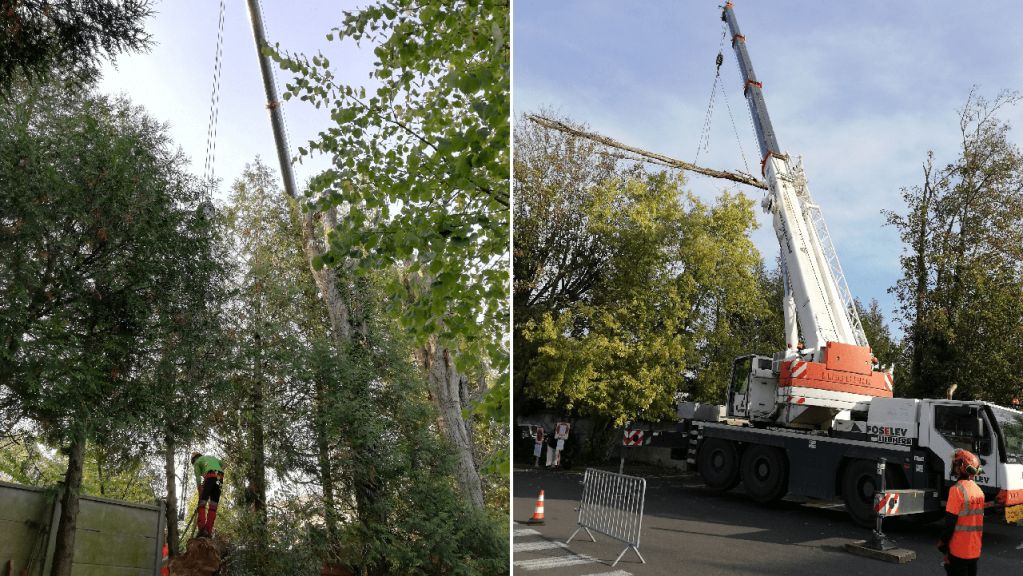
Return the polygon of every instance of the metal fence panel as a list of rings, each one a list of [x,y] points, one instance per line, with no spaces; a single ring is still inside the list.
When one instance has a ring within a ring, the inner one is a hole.
[[[585,530],[592,540],[596,541],[591,531],[595,531],[622,542],[627,545],[612,565],[616,565],[623,555],[630,549],[634,550],[641,561],[646,563],[639,551],[646,483],[644,478],[593,469],[586,469],[583,482],[583,492],[578,511],[577,528],[565,543],[570,543],[580,530]]]
[[[82,495],[80,500],[72,572],[76,576],[102,575],[107,576],[149,576],[159,573],[163,536],[163,507],[139,504]],[[60,504],[58,489],[23,486],[0,481],[0,563],[5,566],[9,562],[14,573],[41,576],[48,573],[55,545],[55,525],[59,516]]]

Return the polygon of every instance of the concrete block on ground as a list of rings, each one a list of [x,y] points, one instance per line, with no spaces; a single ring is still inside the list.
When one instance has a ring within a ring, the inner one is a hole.
[[[882,551],[867,547],[866,540],[852,541],[845,544],[845,549],[850,552],[857,555],[893,563],[902,564],[908,563],[916,558],[916,553],[912,550],[900,548],[894,548]]]

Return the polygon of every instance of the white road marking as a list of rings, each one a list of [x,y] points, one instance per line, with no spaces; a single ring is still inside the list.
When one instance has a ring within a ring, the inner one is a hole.
[[[821,547],[828,546],[839,547],[850,541],[848,538],[834,537],[826,538],[795,543],[794,545],[813,547]]]
[[[1023,549],[1023,543],[1021,543],[1016,549],[1018,550]]]
[[[695,483],[693,484],[683,484],[684,489],[685,488],[702,488],[706,487],[706,484],[702,483]]]
[[[845,507],[845,504],[840,502],[812,501],[802,503],[802,506],[813,508],[824,509],[840,509]]]
[[[564,556],[552,558],[545,558],[515,561],[514,565],[526,570],[540,570],[592,563],[596,563],[598,561],[590,556],[572,554]]]
[[[513,546],[513,552],[521,552],[567,548],[567,545],[561,542],[544,540],[543,541],[516,543]]]
[[[621,570],[617,570],[610,572],[604,572],[588,574],[583,576],[632,576],[632,574],[628,572]]]
[[[541,533],[536,530],[528,528],[516,528],[513,533],[517,536],[528,536],[541,535]]]

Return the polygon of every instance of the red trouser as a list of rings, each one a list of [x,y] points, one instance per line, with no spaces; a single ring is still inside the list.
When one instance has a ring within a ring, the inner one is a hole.
[[[208,472],[204,477],[202,485],[200,486],[199,505],[197,513],[198,519],[197,526],[200,533],[211,534],[213,529],[223,480],[223,472]]]

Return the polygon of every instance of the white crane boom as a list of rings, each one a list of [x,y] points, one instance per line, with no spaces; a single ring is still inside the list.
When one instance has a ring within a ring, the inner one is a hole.
[[[878,370],[871,352],[820,209],[811,198],[801,166],[782,153],[767,111],[761,84],[757,79],[731,3],[726,2],[721,16],[729,28],[762,158],[762,171],[769,189],[762,205],[771,215],[781,251],[781,264],[785,287],[784,309],[786,349],[771,357],[752,355],[736,359],[736,366],[749,362],[743,372],[734,372],[728,391],[728,414],[791,427],[829,427],[834,419],[847,419],[852,411],[862,408],[864,402],[875,397],[893,397],[892,373]]]
[[[763,207],[772,214],[774,228],[780,244],[786,287],[785,319],[787,349],[793,356],[799,344],[794,323],[797,319],[805,349],[818,350],[829,342],[868,346],[847,288],[820,212],[810,196],[801,167],[790,162],[789,156],[782,154],[766,108],[761,84],[757,79],[731,4],[727,2],[723,14],[733,38],[732,43],[744,81],[744,91],[751,112],[761,154],[763,174],[769,185],[769,192]],[[843,281],[836,280],[836,271]]]

